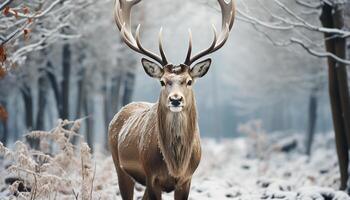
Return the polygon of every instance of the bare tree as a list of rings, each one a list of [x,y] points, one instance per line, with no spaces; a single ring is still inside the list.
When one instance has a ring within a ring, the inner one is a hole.
[[[42,49],[55,42],[59,38],[71,37],[72,36],[60,34],[60,30],[64,27],[70,26],[67,22],[69,16],[69,12],[72,12],[72,2],[68,0],[59,0],[42,2],[37,0],[33,1],[25,1],[17,2],[12,0],[8,0],[0,5],[0,11],[3,11],[3,16],[0,20],[1,24],[0,45],[6,58],[2,62],[2,67],[9,71],[11,67],[19,62],[23,63],[26,54],[33,51]]]
[[[341,175],[341,184],[340,188],[343,190],[347,188],[349,158],[348,151],[350,144],[350,102],[347,71],[346,66],[350,64],[350,60],[346,59],[346,39],[350,37],[350,31],[344,27],[344,9],[347,1],[343,0],[315,0],[311,1],[297,0],[294,2],[278,0],[264,1],[256,0],[253,2],[263,9],[263,13],[253,12],[245,2],[241,2],[243,6],[238,11],[238,19],[251,24],[258,31],[276,46],[287,47],[294,45],[299,46],[309,54],[321,58],[326,58],[328,62],[328,74],[329,94],[331,102],[331,106],[339,164]],[[313,93],[315,89],[312,89],[310,98],[309,117],[307,152],[310,153],[311,144],[314,131],[314,125],[316,118],[315,111],[317,103]],[[274,33],[286,33],[284,38],[276,37]],[[317,24],[318,15],[322,25]],[[295,10],[302,10],[299,13]],[[256,13],[260,14],[259,17]],[[319,38],[323,35],[323,38]]]
[[[347,72],[346,65],[350,63],[341,62],[336,59],[328,57],[329,85],[329,89],[335,134],[338,158],[339,162],[341,177],[341,189],[347,189],[349,159],[350,133],[350,101]],[[336,29],[342,30],[344,27],[344,5],[333,2],[331,3],[324,2],[322,6],[322,12],[320,19],[325,28]],[[336,34],[332,33],[324,33],[326,50],[337,57],[344,60],[346,59],[346,38],[340,37]]]

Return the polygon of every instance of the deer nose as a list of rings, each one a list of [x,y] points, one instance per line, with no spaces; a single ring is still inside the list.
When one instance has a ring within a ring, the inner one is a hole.
[[[170,96],[169,99],[172,105],[176,107],[180,105],[183,99],[183,97],[178,95],[173,95],[175,96]]]

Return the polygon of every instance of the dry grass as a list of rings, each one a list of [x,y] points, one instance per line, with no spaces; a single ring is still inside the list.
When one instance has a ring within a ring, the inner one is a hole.
[[[7,177],[12,177],[13,182],[8,189],[10,199],[15,197],[19,199],[79,199],[88,200],[93,199],[92,194],[96,169],[94,166],[92,157],[89,146],[81,140],[78,134],[80,126],[80,120],[73,121],[59,120],[57,127],[49,131],[34,131],[28,134],[28,137],[40,138],[40,151],[29,148],[27,144],[21,141],[16,142],[14,150],[10,150],[0,143],[0,153],[9,164],[6,169],[8,173]],[[77,146],[71,143],[73,136],[78,136]]]

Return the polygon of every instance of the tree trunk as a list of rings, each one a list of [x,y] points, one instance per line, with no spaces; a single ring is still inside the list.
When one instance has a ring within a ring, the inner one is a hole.
[[[58,86],[57,80],[55,74],[53,74],[49,69],[47,72],[47,76],[49,80],[54,93],[55,98],[57,106],[58,114],[61,115],[60,113],[62,113],[62,105],[60,95],[59,84]]]
[[[3,129],[3,134],[1,136],[1,142],[5,145],[7,144],[8,138],[8,127],[7,120],[3,122],[2,121]]]
[[[83,68],[80,73],[81,74],[81,78],[78,80],[77,85],[77,95],[76,110],[75,119],[80,119],[81,117],[82,108],[84,103],[85,89],[84,84],[85,86],[85,69]],[[73,137],[72,142],[72,144],[76,144],[78,137]]]
[[[125,105],[129,103],[130,103],[132,97],[133,89],[134,89],[135,75],[133,73],[129,72],[126,75],[126,77],[124,87],[124,92],[123,97],[122,104]]]
[[[83,69],[81,73],[82,75],[82,77],[78,80],[77,85],[77,94],[78,92],[77,98],[76,109],[76,113],[75,118],[77,119],[81,118],[81,112],[83,101],[84,92],[86,91],[84,91],[85,73]]]
[[[106,131],[104,143],[105,149],[108,150],[108,128],[109,124],[113,117],[118,111],[120,104],[120,100],[121,80],[121,75],[116,75],[116,76],[112,78],[110,87],[108,89],[107,85],[103,88],[104,89],[104,103],[105,123],[105,129]]]
[[[112,114],[111,119],[113,116],[113,115],[117,113],[119,109],[120,105],[120,98],[121,80],[122,80],[121,75],[118,75],[113,78],[112,77],[111,94],[111,106]]]
[[[31,88],[27,86],[23,86],[23,87],[21,90],[22,96],[24,101],[25,109],[25,122],[27,131],[32,131],[33,127],[33,99],[32,95]],[[33,138],[26,137],[27,142],[28,142],[31,147],[34,147],[35,143],[35,139],[34,141]]]
[[[28,131],[32,130],[33,126],[33,106],[31,90],[29,87],[25,86],[25,87],[22,91],[23,99],[24,97],[25,111],[25,117],[26,127]]]
[[[93,150],[93,144],[94,146],[93,139],[93,121],[94,123],[92,116],[93,105],[92,103],[90,107],[91,109],[90,111],[89,106],[89,100],[87,92],[85,92],[84,100],[83,103],[85,115],[87,116],[86,125],[86,139],[88,144],[91,149],[92,152]]]
[[[5,145],[7,144],[8,136],[8,127],[7,123],[8,119],[8,114],[6,108],[7,108],[7,104],[6,101],[0,101],[0,125],[3,125],[1,126],[0,127],[0,142],[1,142]],[[2,130],[1,128],[2,126]]]
[[[310,156],[311,154],[311,150],[312,144],[314,137],[316,123],[317,117],[317,88],[313,88],[310,95],[309,102],[308,121],[307,135],[306,146],[306,154]]]
[[[336,146],[339,164],[341,179],[340,189],[343,190],[347,189],[349,155],[348,151],[350,142],[350,105],[347,79],[346,66],[329,57],[328,59],[329,81],[329,90],[332,114],[335,134]],[[324,27],[342,29],[344,24],[343,14],[343,10],[336,5],[333,7],[324,2],[320,19]],[[346,41],[342,38],[326,39],[326,50],[331,53],[332,53],[341,58],[345,58],[345,47]],[[325,39],[334,36],[333,34],[325,34]]]
[[[63,79],[61,87],[62,107],[61,113],[60,114],[60,118],[64,119],[68,119],[69,117],[69,96],[70,82],[71,62],[71,54],[70,45],[67,43],[63,45],[62,60],[62,68],[63,66],[62,75]]]
[[[38,130],[44,130],[44,116],[47,100],[47,79],[46,74],[40,77],[38,81],[38,85],[39,89],[38,94],[38,110],[36,118],[36,122],[35,129]],[[33,139],[33,146],[36,150],[37,149],[39,148],[40,140],[39,138],[35,138],[37,139]]]
[[[105,82],[102,89],[103,94],[104,108],[104,125],[105,129],[104,140],[104,146],[107,151],[108,149],[108,129],[109,123],[111,119],[110,118],[111,107],[110,98],[111,95],[108,94],[108,90],[107,77],[105,74],[104,77]]]
[[[346,131],[346,136],[348,145],[350,145],[350,102],[349,89],[348,82],[347,67],[344,63],[338,62],[336,64],[336,68],[337,78],[339,86],[339,92],[341,104],[343,115],[343,119]],[[333,41],[337,44],[336,45],[335,51],[337,56],[343,59],[346,59],[346,39],[344,38],[338,38]],[[335,28],[342,29],[344,28],[344,14],[342,8],[336,7],[334,12],[333,17]]]

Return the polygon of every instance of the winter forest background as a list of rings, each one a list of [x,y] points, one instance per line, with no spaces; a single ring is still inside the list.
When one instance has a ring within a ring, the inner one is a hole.
[[[342,106],[341,125],[334,125],[336,117],[331,108],[329,68],[339,70],[337,93],[344,94],[344,80],[349,82],[346,72],[350,63],[350,47],[346,40],[350,35],[350,1],[314,0],[237,0],[237,17],[228,41],[222,49],[212,55],[213,63],[206,77],[198,81],[195,86],[201,136],[204,140],[205,159],[215,155],[219,160],[205,160],[197,178],[201,186],[194,184],[194,191],[204,190],[220,192],[204,194],[199,191],[192,196],[196,199],[215,199],[234,198],[253,199],[263,197],[270,199],[281,197],[289,199],[306,194],[310,191],[311,195],[319,194],[326,199],[327,195],[334,199],[347,199],[338,189],[346,189],[347,175],[345,171],[348,161],[347,153],[350,142],[350,107],[348,90],[346,99],[342,94],[339,101]],[[16,154],[25,152],[28,159],[33,157],[31,150],[43,150],[43,139],[27,136],[32,130],[39,135],[51,133],[55,130],[64,131],[63,135],[51,138],[47,146],[54,159],[67,150],[53,145],[79,122],[80,130],[73,130],[83,136],[88,146],[80,145],[78,137],[72,135],[67,143],[83,148],[78,156],[83,156],[90,147],[96,154],[94,159],[105,162],[95,168],[90,153],[85,154],[91,165],[86,179],[99,170],[112,173],[104,177],[115,177],[107,183],[110,187],[98,190],[98,183],[104,178],[96,176],[95,185],[86,185],[79,189],[60,194],[85,199],[113,198],[117,190],[116,175],[107,151],[107,126],[114,115],[124,105],[133,101],[157,101],[161,84],[146,75],[140,63],[141,56],[130,50],[122,41],[113,18],[113,0],[50,0],[44,1],[0,0],[0,140],[8,149],[1,145],[0,153],[13,156],[11,163],[17,163]],[[174,64],[182,63],[186,54],[188,38],[188,28],[192,29],[195,53],[208,46],[212,39],[211,23],[219,27],[221,20],[216,0],[143,0],[133,11],[133,25],[142,24],[141,38],[144,45],[153,50],[157,48],[157,37],[159,29],[163,26],[163,41],[168,56]],[[223,186],[218,190],[212,188],[212,182],[201,181],[210,176],[205,167],[218,173],[213,181],[223,180],[222,173],[227,173],[229,178],[244,177],[245,170],[257,170],[266,179],[249,182],[250,189],[242,189],[244,185]],[[280,170],[278,176],[282,181],[286,169],[277,163],[290,163],[291,171],[298,173],[290,177],[301,176],[291,183],[292,190],[275,179],[274,172]],[[324,24],[328,20],[319,17],[328,10],[335,16],[341,9],[340,25],[336,23],[329,27]],[[336,132],[343,137],[345,144],[334,145],[334,127],[344,127]],[[32,181],[22,177],[25,187],[33,189]],[[52,197],[50,191],[36,194],[38,198]],[[335,49],[326,49],[324,43],[335,41]],[[13,172],[19,177],[24,176],[17,166]],[[77,163],[82,161],[72,150],[71,154]],[[225,162],[233,164],[226,172],[223,166]],[[323,187],[309,190],[303,187],[309,185]],[[28,143],[30,147],[18,145],[18,140]],[[300,171],[294,169],[302,163],[306,168]],[[309,172],[321,171],[312,176],[313,181],[309,180]],[[83,190],[91,190],[92,195],[84,196]],[[65,171],[74,177],[82,173]],[[9,163],[2,158],[2,167]],[[12,192],[4,189],[6,196]],[[70,121],[58,121],[66,118]],[[80,183],[69,183],[74,186]],[[338,162],[342,166],[339,171]],[[342,44],[345,50],[341,51]]]

